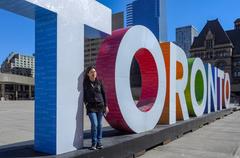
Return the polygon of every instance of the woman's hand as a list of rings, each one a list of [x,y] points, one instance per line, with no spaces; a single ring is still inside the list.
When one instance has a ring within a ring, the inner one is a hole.
[[[106,117],[109,112],[109,109],[107,105],[106,107],[105,114]]]

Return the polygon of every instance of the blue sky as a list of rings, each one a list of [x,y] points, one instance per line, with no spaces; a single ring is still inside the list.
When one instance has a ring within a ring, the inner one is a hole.
[[[210,20],[218,18],[222,25],[225,30],[233,29],[233,23],[235,19],[240,18],[240,13],[239,8],[240,4],[240,0],[167,0],[168,37],[168,41],[175,41],[175,28],[178,27],[188,25],[194,25],[197,30],[201,32],[201,30],[208,20]],[[4,60],[11,51],[15,51],[19,52],[23,54],[32,54],[34,51],[34,21],[5,11],[0,9],[0,64]],[[133,0],[97,0],[104,4],[112,9],[114,13],[125,10],[125,5]]]

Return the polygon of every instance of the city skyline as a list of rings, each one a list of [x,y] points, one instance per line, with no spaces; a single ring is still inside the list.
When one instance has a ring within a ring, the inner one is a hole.
[[[208,0],[196,1],[187,0],[181,1],[171,0],[167,0],[167,5],[168,41],[175,41],[175,28],[189,25],[193,25],[198,31],[201,30],[208,20],[212,20],[218,18],[222,25],[225,30],[233,29],[233,21],[240,17],[240,15],[238,12],[239,1],[235,0],[228,1],[226,0],[216,1],[218,0],[206,1]],[[0,9],[0,23],[1,27],[0,32],[1,35],[0,40],[0,64],[5,60],[9,53],[13,51],[21,52],[25,55],[30,55],[34,53],[35,48],[34,44],[35,42],[34,37],[34,21],[28,19]],[[131,0],[112,1],[106,0],[98,0],[98,1],[111,8],[114,13],[121,11],[126,11],[125,7],[129,3],[133,1]],[[231,10],[231,13],[227,12]]]

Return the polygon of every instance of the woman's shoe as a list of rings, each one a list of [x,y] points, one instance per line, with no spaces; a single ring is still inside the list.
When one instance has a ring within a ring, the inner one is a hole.
[[[96,148],[99,149],[103,149],[103,145],[101,143],[97,143],[97,144]]]
[[[97,148],[96,149],[96,144],[92,144],[92,146],[88,149],[91,150],[96,150]]]

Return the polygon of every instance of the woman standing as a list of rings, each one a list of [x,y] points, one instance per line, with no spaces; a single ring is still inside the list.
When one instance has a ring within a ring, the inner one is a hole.
[[[102,118],[104,114],[106,115],[109,111],[109,110],[106,104],[106,99],[104,89],[102,83],[97,78],[97,74],[96,70],[94,66],[91,66],[86,69],[83,85],[84,89],[84,102],[86,106],[87,112],[87,116],[88,114],[91,124],[91,131],[92,145],[90,148],[90,150],[102,149],[104,147],[103,146],[101,142],[102,136]]]

